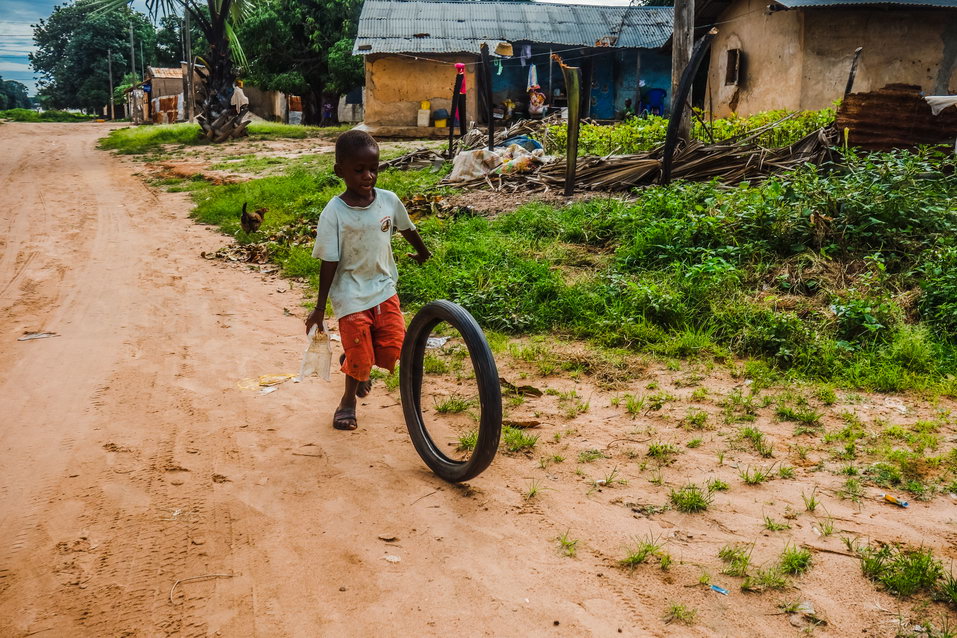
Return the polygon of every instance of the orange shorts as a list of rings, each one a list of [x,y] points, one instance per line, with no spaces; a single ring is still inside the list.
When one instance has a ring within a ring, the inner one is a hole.
[[[339,319],[339,329],[346,358],[341,367],[342,372],[360,381],[369,380],[373,364],[381,368],[393,371],[400,354],[405,334],[405,321],[401,311],[398,295],[393,296],[379,305],[367,310],[347,315]]]

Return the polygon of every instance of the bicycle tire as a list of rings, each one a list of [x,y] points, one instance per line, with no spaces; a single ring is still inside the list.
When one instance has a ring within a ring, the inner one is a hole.
[[[437,475],[448,482],[461,482],[476,477],[487,468],[496,454],[501,436],[502,422],[501,388],[496,365],[484,333],[472,315],[459,305],[449,301],[439,300],[427,304],[420,309],[409,325],[401,353],[399,375],[401,400],[406,424],[415,449],[426,464]],[[427,341],[434,327],[441,322],[446,322],[459,331],[467,347],[475,374],[481,412],[476,445],[470,457],[463,461],[446,456],[430,435],[423,418],[421,408],[421,392],[423,377],[423,363]]]

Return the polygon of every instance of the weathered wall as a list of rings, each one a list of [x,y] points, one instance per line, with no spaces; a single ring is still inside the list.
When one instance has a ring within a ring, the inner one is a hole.
[[[765,0],[739,0],[721,15],[718,35],[713,42],[706,101],[718,117],[734,112],[744,115],[772,109],[820,109],[830,106],[843,95],[855,48],[864,47],[855,84],[855,91],[875,90],[892,83],[918,84],[928,93],[944,94],[957,90],[957,11],[945,9],[888,7],[884,8],[815,8],[767,13]],[[744,55],[741,80],[737,87],[726,85],[727,50],[740,48]]]
[[[855,91],[873,91],[893,83],[915,84],[930,94],[945,94],[957,88],[957,11],[944,9],[909,8],[892,7],[859,9],[833,8],[805,10],[805,47],[801,107],[807,109],[824,108],[843,95],[854,50],[859,46],[864,47],[854,87]],[[943,59],[948,51],[949,60]]]
[[[244,93],[249,100],[249,108],[252,113],[266,120],[278,122],[283,122],[286,118],[286,99],[283,93],[276,91],[264,91],[254,86],[246,85],[243,88]]]
[[[803,59],[802,35],[803,16],[801,11],[783,11],[766,15],[767,0],[739,0],[719,17],[719,32],[712,44],[708,81],[709,85],[705,100],[706,105],[713,104],[714,115],[725,116],[733,111],[744,115],[771,109],[796,109],[800,108]],[[744,52],[741,80],[737,86],[726,85],[727,51],[737,48]]]
[[[371,55],[366,57],[365,124],[372,126],[416,126],[417,111],[422,100],[430,100],[432,112],[441,108],[450,109],[452,92],[455,80],[454,62],[466,62],[467,89],[466,115],[469,120],[476,120],[477,110],[477,79],[474,73],[477,56],[452,56],[430,55],[426,59],[392,55]]]

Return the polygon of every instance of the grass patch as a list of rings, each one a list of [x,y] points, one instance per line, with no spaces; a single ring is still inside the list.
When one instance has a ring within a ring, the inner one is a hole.
[[[158,150],[165,144],[188,145],[199,145],[209,143],[199,137],[200,128],[198,124],[184,123],[162,125],[149,125],[116,129],[100,140],[100,149],[114,150],[122,154],[142,154]],[[251,140],[278,138],[300,139],[308,137],[327,136],[336,135],[347,128],[325,128],[282,124],[270,122],[255,122],[248,126],[249,136]],[[232,140],[224,143],[229,144]]]
[[[440,401],[435,401],[435,409],[437,413],[444,414],[455,414],[463,412],[472,405],[473,401],[454,394]]]
[[[944,577],[942,564],[935,558],[930,550],[924,548],[910,549],[889,545],[878,548],[865,547],[858,550],[862,572],[865,577],[880,584],[889,592],[896,595],[906,597],[923,591],[932,592],[940,580]]]
[[[697,616],[697,610],[680,603],[672,603],[669,606],[664,617],[665,624],[676,622],[687,625],[691,625],[695,624]]]
[[[662,545],[657,542],[657,538],[649,535],[646,539],[640,539],[635,541],[632,547],[628,549],[625,557],[618,561],[619,566],[632,569],[654,558],[658,558],[660,562],[663,557],[667,557],[663,559],[670,564],[670,556],[662,550]]]
[[[560,552],[565,556],[572,558],[576,557],[577,553],[577,547],[579,540],[570,537],[570,530],[567,530],[555,539],[558,544]]]
[[[530,434],[521,429],[508,426],[502,427],[502,443],[507,451],[513,453],[532,451],[539,440],[539,435]]]
[[[17,122],[82,122],[91,121],[98,116],[57,110],[49,110],[41,112],[31,109],[25,109],[19,108],[0,111],[0,119],[9,120]]]
[[[722,573],[732,576],[739,577],[743,577],[747,576],[751,562],[751,555],[754,548],[754,544],[742,545],[726,545],[719,550],[718,556],[727,566]]]
[[[803,574],[809,570],[811,566],[812,560],[811,552],[806,549],[788,545],[782,553],[779,559],[779,567],[784,574],[793,575],[799,575]]]
[[[713,499],[711,491],[707,490],[703,490],[698,486],[694,484],[688,484],[676,490],[672,489],[669,494],[669,498],[673,506],[679,511],[687,513],[696,513],[707,510]]]

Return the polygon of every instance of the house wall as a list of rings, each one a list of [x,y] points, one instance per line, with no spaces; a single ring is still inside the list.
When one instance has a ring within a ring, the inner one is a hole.
[[[740,0],[728,8],[719,18],[718,34],[712,43],[705,105],[711,105],[716,116],[722,117],[734,112],[744,115],[772,109],[799,109],[801,105],[802,76],[804,49],[802,40],[803,28],[803,11],[781,11],[766,15],[767,0]],[[738,49],[744,52],[741,80],[737,86],[726,84],[727,50]]]
[[[944,94],[957,90],[957,11],[944,9],[887,7],[881,8],[817,8],[766,13],[766,0],[739,0],[721,15],[718,35],[713,42],[705,102],[719,117],[734,112],[743,115],[773,109],[820,109],[830,106],[843,95],[855,48],[864,47],[854,87],[855,91],[875,90],[891,83],[917,84],[928,93]],[[744,54],[739,86],[726,85],[727,51],[738,47]]]
[[[805,47],[801,107],[807,109],[824,108],[843,95],[854,51],[859,46],[864,47],[854,87],[855,92],[873,91],[892,83],[917,84],[928,94],[946,94],[957,86],[957,10],[897,7],[858,9],[832,8],[804,11]]]
[[[372,126],[416,126],[418,109],[421,101],[430,100],[432,111],[442,108],[451,110],[451,96],[455,80],[455,70],[452,65],[456,62],[466,62],[467,89],[466,114],[471,121],[477,113],[477,82],[474,63],[478,56],[427,55],[429,59],[384,54],[367,56],[365,64],[366,77],[365,110],[365,124]]]
[[[637,111],[639,107],[639,91],[641,102],[652,88],[666,90],[665,108],[670,110],[671,94],[671,55],[655,50],[643,50],[621,50],[616,53],[617,69],[615,84],[616,88],[614,110],[617,115],[625,109],[624,101],[631,98],[633,108]]]
[[[249,100],[249,107],[251,112],[260,117],[266,120],[278,122],[284,122],[286,119],[286,95],[278,91],[264,91],[254,86],[246,85],[243,88],[244,93]]]

